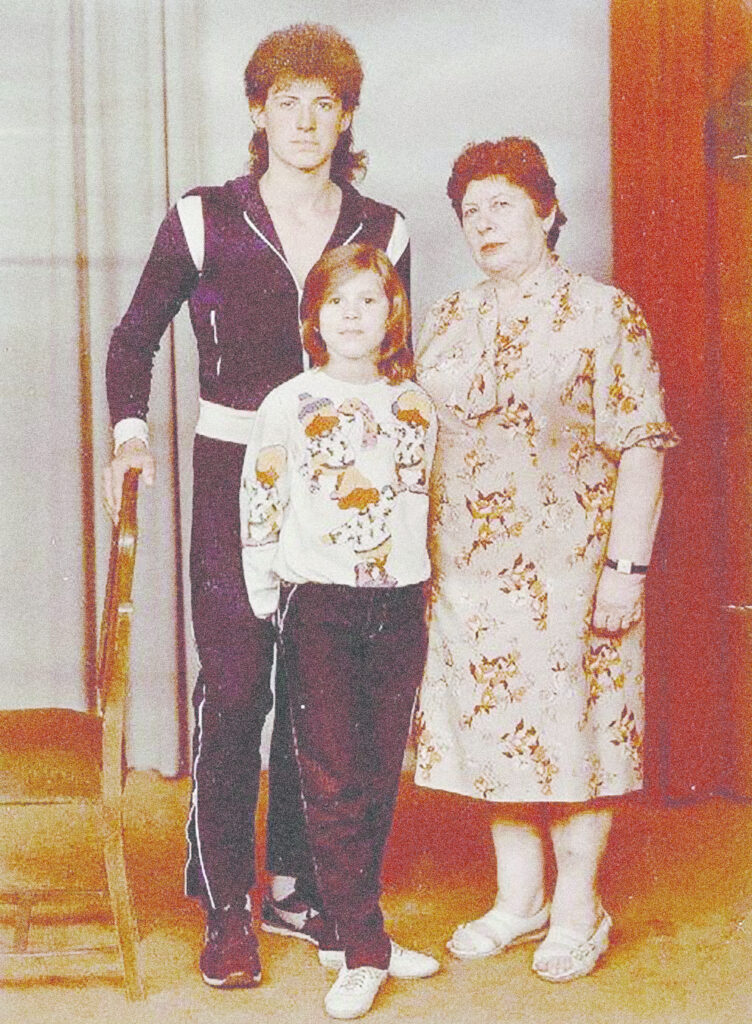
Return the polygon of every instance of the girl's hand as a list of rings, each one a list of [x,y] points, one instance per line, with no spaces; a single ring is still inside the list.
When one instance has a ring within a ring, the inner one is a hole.
[[[595,594],[592,624],[594,631],[612,634],[622,633],[641,620],[643,612],[643,605],[645,576],[640,574],[626,575],[604,566]]]

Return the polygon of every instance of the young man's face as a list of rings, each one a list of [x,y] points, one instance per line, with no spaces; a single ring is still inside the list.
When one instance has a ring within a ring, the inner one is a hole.
[[[264,106],[251,111],[256,128],[265,130],[268,144],[270,165],[274,160],[305,171],[316,170],[330,160],[340,135],[351,124],[351,114],[343,110],[341,101],[327,84],[319,80],[296,80],[273,85],[270,89]]]

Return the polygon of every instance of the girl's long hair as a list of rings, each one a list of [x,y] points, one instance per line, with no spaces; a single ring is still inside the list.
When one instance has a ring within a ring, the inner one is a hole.
[[[400,278],[391,262],[382,250],[367,244],[349,244],[326,252],[317,262],[307,276],[301,303],[302,337],[304,346],[315,366],[324,366],[329,358],[325,343],[319,331],[319,316],[322,305],[338,286],[362,271],[372,271],[380,278],[389,305],[384,339],[381,344],[377,364],[378,373],[395,385],[414,376],[414,362],[410,344],[410,315],[408,299]]]

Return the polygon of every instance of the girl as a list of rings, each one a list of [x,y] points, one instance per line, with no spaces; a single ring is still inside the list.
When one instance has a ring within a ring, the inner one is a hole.
[[[277,617],[286,672],[307,827],[325,921],[319,952],[321,963],[341,970],[324,1003],[330,1017],[349,1018],[366,1014],[386,976],[427,977],[439,969],[436,959],[398,946],[386,935],[379,903],[382,858],[392,818],[411,711],[426,655],[425,585],[430,573],[426,542],[428,501],[427,480],[435,443],[436,419],[432,403],[412,379],[408,304],[401,281],[385,254],[371,245],[348,245],[324,254],[308,275],[301,305],[303,341],[314,367],[273,390],[261,405],[244,462],[240,494],[244,573],[251,606],[259,618]]]

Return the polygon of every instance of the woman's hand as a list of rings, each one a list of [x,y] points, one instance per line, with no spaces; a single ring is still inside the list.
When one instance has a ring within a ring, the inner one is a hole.
[[[645,576],[638,574],[622,574],[606,566],[602,572],[596,589],[592,622],[593,629],[597,632],[613,634],[624,632],[642,618]]]
[[[123,480],[127,471],[131,468],[139,469],[146,484],[153,485],[156,469],[155,460],[144,442],[134,438],[119,446],[109,466],[105,468],[103,475],[103,499],[106,510],[113,522],[117,522],[121,505]]]

